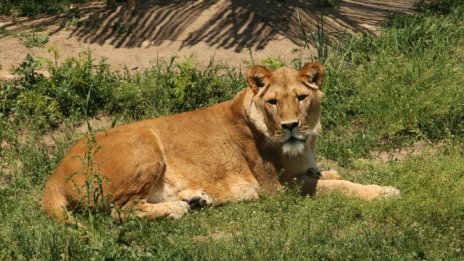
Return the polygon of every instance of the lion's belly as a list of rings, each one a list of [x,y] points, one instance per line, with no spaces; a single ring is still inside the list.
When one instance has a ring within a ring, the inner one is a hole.
[[[166,170],[163,178],[154,186],[149,196],[149,201],[160,202],[178,200],[177,195],[184,190],[202,190],[218,203],[233,201],[256,199],[260,190],[260,186],[250,170],[247,162],[239,145],[243,140],[243,133],[237,132],[235,126],[230,126],[230,121],[221,120],[221,111],[213,111],[203,116],[190,114],[191,117],[183,118],[169,117],[153,127],[162,144],[166,163]]]
[[[232,201],[252,200],[257,199],[260,191],[260,185],[251,173],[243,170],[246,166],[246,162],[240,164],[238,159],[231,159],[235,164],[226,164],[223,162],[198,161],[194,162],[166,156],[167,167],[163,179],[159,180],[152,188],[148,197],[148,201],[154,203],[179,200],[178,194],[185,190],[201,190],[214,199],[216,204]]]

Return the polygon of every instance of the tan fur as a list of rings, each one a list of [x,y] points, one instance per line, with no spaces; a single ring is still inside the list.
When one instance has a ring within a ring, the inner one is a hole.
[[[250,87],[238,93],[233,99],[208,108],[155,119],[147,120],[121,126],[95,134],[96,142],[99,148],[92,156],[92,169],[86,167],[83,160],[89,151],[88,138],[82,138],[69,151],[53,173],[45,187],[43,199],[44,208],[47,214],[63,222],[73,222],[68,210],[79,204],[86,204],[88,196],[85,186],[87,172],[97,173],[103,177],[102,187],[104,194],[115,206],[112,215],[116,220],[125,220],[129,215],[151,218],[165,217],[180,218],[193,207],[216,205],[226,202],[258,199],[260,193],[273,194],[283,186],[302,185],[304,194],[312,194],[316,192],[338,190],[348,195],[367,200],[382,196],[396,195],[400,192],[393,188],[374,185],[361,185],[342,180],[336,171],[318,172],[315,159],[315,139],[320,130],[320,104],[323,94],[320,89],[324,73],[322,66],[316,63],[307,63],[300,72],[286,67],[272,71],[260,66],[251,67],[247,73],[247,81]]]

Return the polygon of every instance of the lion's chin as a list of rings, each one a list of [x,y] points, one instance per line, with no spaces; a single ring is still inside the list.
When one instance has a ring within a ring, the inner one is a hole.
[[[295,140],[290,140],[292,141],[288,141],[282,144],[282,150],[283,154],[289,157],[294,157],[299,155],[303,153],[305,149],[305,144],[303,141]]]

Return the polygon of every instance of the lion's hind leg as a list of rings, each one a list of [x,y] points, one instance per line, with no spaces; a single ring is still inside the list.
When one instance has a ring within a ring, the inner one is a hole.
[[[151,220],[163,217],[177,219],[182,217],[190,211],[190,206],[187,202],[181,201],[177,201],[157,203],[147,203],[146,200],[140,200],[138,201],[131,201],[126,204],[122,207],[113,209],[112,216],[115,221],[122,222],[126,221],[129,217],[139,217],[143,218],[145,217]]]

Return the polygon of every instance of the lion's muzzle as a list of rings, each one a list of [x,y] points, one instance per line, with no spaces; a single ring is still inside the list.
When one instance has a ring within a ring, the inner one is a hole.
[[[304,151],[305,147],[306,135],[305,133],[300,131],[299,124],[298,122],[287,122],[281,124],[282,130],[281,142],[282,144],[282,151],[284,155],[291,156],[295,156],[300,154]]]

